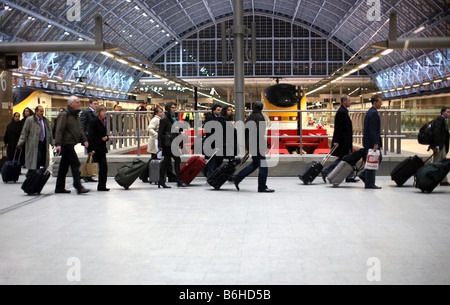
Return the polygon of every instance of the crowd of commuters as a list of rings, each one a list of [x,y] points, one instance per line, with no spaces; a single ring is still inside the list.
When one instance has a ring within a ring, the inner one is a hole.
[[[97,190],[102,191],[110,191],[107,187],[108,165],[107,158],[109,135],[106,122],[107,109],[96,100],[89,100],[89,106],[82,111],[79,97],[71,96],[66,108],[60,108],[52,129],[48,119],[44,115],[44,108],[40,105],[33,110],[27,107],[22,113],[23,119],[20,119],[20,113],[15,112],[5,132],[4,143],[7,148],[7,160],[18,159],[28,171],[27,176],[33,170],[48,167],[50,158],[50,147],[54,148],[61,156],[55,189],[55,193],[71,193],[66,188],[66,177],[70,167],[73,178],[73,185],[79,195],[89,192],[81,183],[82,178],[87,182],[96,182],[91,177],[80,177],[80,162],[74,146],[81,143],[99,168]],[[180,154],[174,142],[183,130],[176,112],[177,108],[176,103],[170,102],[165,105],[165,109],[158,105],[153,108],[153,116],[148,127],[149,135],[148,151],[153,159],[162,158],[158,187],[171,188],[166,183],[166,177],[169,176],[169,182],[176,182],[178,187],[185,187],[180,174],[181,161]],[[233,123],[234,119],[233,108],[215,104],[205,116],[205,136],[202,140],[205,148],[207,143],[211,149],[203,151],[208,162],[203,172],[208,179],[225,160],[233,160],[237,154],[237,132]],[[265,140],[266,125],[262,102],[256,102],[252,113],[247,117],[246,122],[255,122],[257,127],[258,151],[251,151],[246,135],[246,150],[252,157],[252,162],[238,173],[230,178],[238,191],[241,182],[258,168],[258,192],[275,192],[267,186],[268,169],[265,152],[258,148],[267,146],[267,142],[261,145],[260,141]],[[341,99],[341,106],[336,114],[332,145],[336,148],[332,154],[338,158],[322,170],[323,180],[336,167],[339,161],[353,151],[353,131],[352,122],[348,114],[351,101],[349,96],[344,95]],[[382,105],[382,96],[374,95],[371,99],[372,106],[367,112],[364,120],[363,145],[366,157],[370,150],[378,150],[380,154],[379,163],[382,159],[381,121],[378,111]],[[447,121],[450,116],[450,107],[443,107],[440,115],[433,122],[433,144],[429,147],[434,151],[433,162],[445,159],[449,150],[449,133]],[[361,177],[367,189],[381,189],[376,183],[376,170],[365,170]],[[216,134],[221,129],[223,133],[220,144],[209,138]],[[230,135],[232,134],[234,150],[226,148]],[[346,178],[346,182],[358,182],[357,178],[352,174]],[[142,104],[135,111],[147,111],[146,105]],[[450,185],[446,177],[440,185]],[[119,104],[114,106],[114,111],[121,111]],[[190,120],[185,114],[182,118]]]

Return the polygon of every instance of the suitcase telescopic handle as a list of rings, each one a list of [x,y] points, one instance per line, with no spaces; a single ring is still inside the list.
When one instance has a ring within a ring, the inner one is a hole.
[[[330,151],[321,162],[322,165],[324,165],[331,156],[333,152],[337,149],[338,146],[336,145],[334,145]]]

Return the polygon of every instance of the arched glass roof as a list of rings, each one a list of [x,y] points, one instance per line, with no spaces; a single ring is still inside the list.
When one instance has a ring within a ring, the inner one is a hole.
[[[104,21],[104,40],[128,50],[146,58],[154,62],[174,46],[200,30],[232,18],[233,14],[233,0],[108,0],[83,1],[73,0],[71,6],[67,1],[53,0],[2,0],[0,7],[0,37],[2,41],[46,41],[93,40],[95,16],[100,14]],[[380,1],[354,0],[244,0],[244,16],[264,16],[277,18],[315,31],[353,54],[374,42],[387,40],[389,27],[389,15],[393,10],[398,13],[398,37],[447,37],[450,32],[449,17],[450,3],[446,0],[384,0]],[[391,87],[396,85],[387,75],[393,71],[401,71],[406,83],[412,83],[422,77],[445,76],[449,74],[449,50],[408,50],[393,52],[370,66],[375,73],[373,77],[379,87]],[[104,58],[86,53],[79,58],[88,64],[99,65],[103,64]],[[118,72],[138,78],[143,75],[128,67],[124,67]],[[434,67],[430,72],[428,66]]]

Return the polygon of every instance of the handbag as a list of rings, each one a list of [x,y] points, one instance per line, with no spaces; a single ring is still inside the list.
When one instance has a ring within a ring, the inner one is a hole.
[[[378,150],[369,149],[364,168],[368,170],[378,170],[379,168],[380,155],[380,151]]]
[[[92,155],[89,155],[87,159],[86,163],[82,164],[81,167],[81,177],[98,177],[99,172],[98,163],[95,163],[94,164]]]

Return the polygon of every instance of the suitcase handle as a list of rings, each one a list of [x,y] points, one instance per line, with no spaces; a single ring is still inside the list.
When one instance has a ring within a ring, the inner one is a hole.
[[[12,162],[13,160],[13,165],[15,162],[19,163],[21,156],[22,152],[22,148],[18,149],[16,147],[14,154]],[[20,150],[19,156],[17,160],[16,159],[17,150]],[[3,153],[3,148],[2,150],[2,155]]]
[[[46,173],[50,173],[51,176],[53,173],[53,167],[56,161],[57,157],[61,156],[60,155],[60,151],[59,151],[56,149],[53,150],[53,155],[54,155],[51,162],[50,163],[48,167],[45,172]]]
[[[331,156],[333,152],[337,149],[338,146],[336,145],[334,145],[330,151],[321,162],[322,165],[324,165],[328,160]]]

